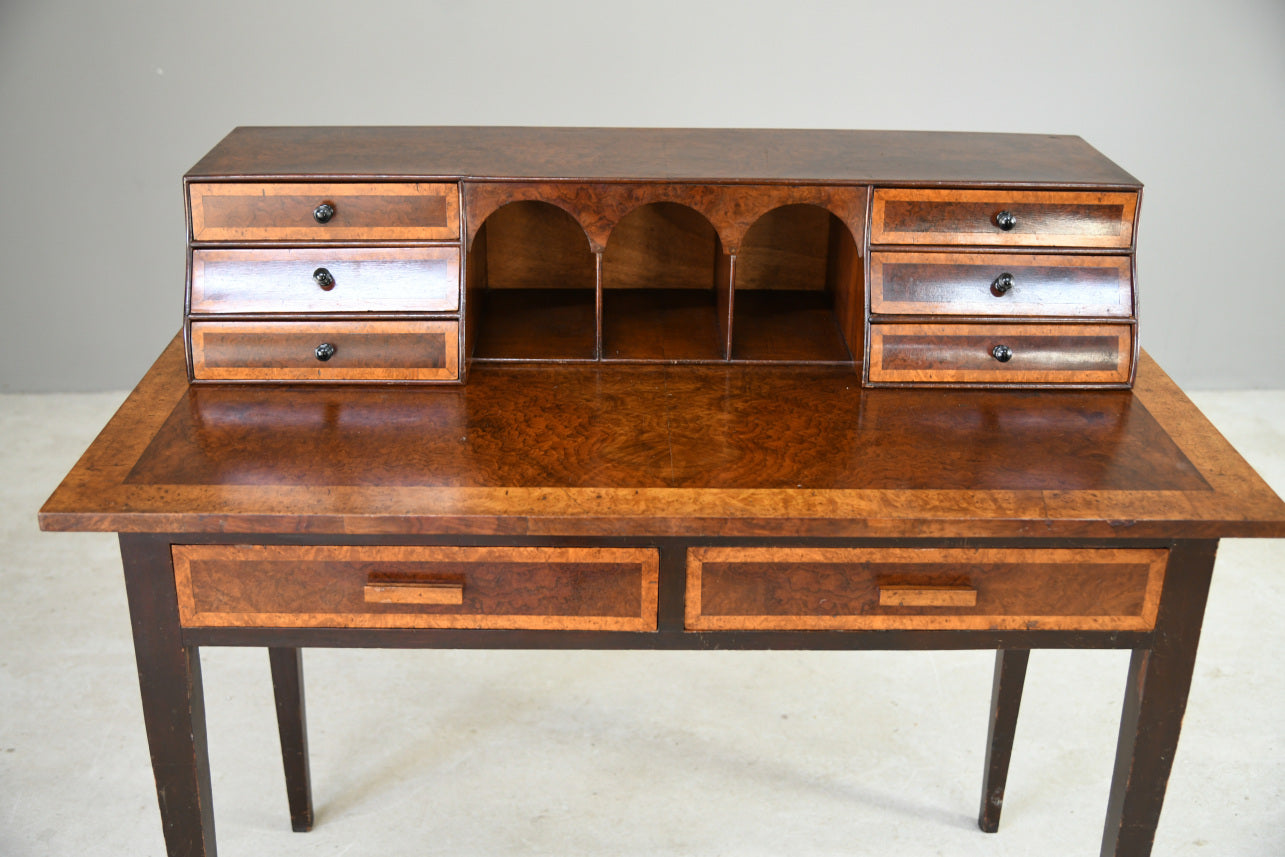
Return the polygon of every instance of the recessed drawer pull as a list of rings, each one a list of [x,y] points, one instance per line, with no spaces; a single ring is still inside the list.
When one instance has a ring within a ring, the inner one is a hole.
[[[460,581],[438,581],[434,582],[416,581],[381,581],[365,583],[363,595],[366,602],[404,604],[451,605],[463,605],[464,582]]]
[[[965,585],[942,585],[938,586],[924,585],[922,586],[879,586],[879,605],[886,607],[890,606],[903,607],[971,607],[977,604],[977,591],[973,587]]]
[[[1015,284],[1015,277],[1010,273],[1006,272],[1001,274],[992,282],[992,292],[997,296],[1001,297],[1011,291]]]

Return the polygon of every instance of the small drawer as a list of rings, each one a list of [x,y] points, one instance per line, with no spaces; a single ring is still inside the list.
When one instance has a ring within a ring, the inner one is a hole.
[[[452,321],[304,322],[193,321],[191,325],[191,354],[194,380],[221,381],[446,381],[458,379],[458,321]]]
[[[688,550],[685,628],[689,630],[1064,630],[1143,631],[1153,629],[1168,556],[1165,550],[1123,549],[803,548],[702,547]]]
[[[192,285],[190,309],[192,313],[347,312],[455,312],[459,306],[459,248],[441,246],[409,248],[257,249],[196,249],[192,255]]]
[[[871,311],[876,314],[981,315],[1008,316],[1084,316],[1130,318],[1133,313],[1132,268],[1131,257],[973,253],[876,252],[870,255]]]
[[[872,244],[909,244],[1076,247],[1126,249],[1132,246],[1137,194],[1124,192],[990,191],[926,189],[876,189],[873,198],[870,240]]]
[[[658,553],[655,549],[514,547],[178,545],[172,548],[181,624],[185,627],[438,628],[655,631],[657,624]]]
[[[458,185],[451,183],[262,183],[224,182],[216,183],[194,183],[189,186],[192,236],[198,242],[389,240],[460,240]]]
[[[1133,325],[1123,324],[911,324],[877,323],[870,326],[869,381],[873,383],[980,384],[1045,384],[1126,385],[1131,381]]]

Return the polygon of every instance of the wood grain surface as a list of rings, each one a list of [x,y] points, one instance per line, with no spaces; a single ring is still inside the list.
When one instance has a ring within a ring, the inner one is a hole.
[[[657,628],[658,551],[641,548],[299,546],[280,545],[174,545],[173,554],[180,618],[184,627],[315,627],[544,629],[643,631]],[[463,589],[456,602],[418,603],[371,601],[365,596],[368,585],[455,583]]]
[[[459,247],[452,247],[195,249],[192,254],[190,311],[194,314],[249,313],[398,312],[455,312],[460,304]],[[328,286],[319,283],[314,274],[323,267],[333,279]]]
[[[476,366],[466,386],[416,389],[188,386],[181,338],[175,340],[43,507],[40,524],[47,529],[164,532],[590,535],[745,537],[1143,538],[1285,536],[1285,506],[1153,362],[1143,355],[1134,391],[862,389],[848,369],[815,367]]]
[[[1128,318],[1133,315],[1132,259],[1128,256],[967,253],[881,252],[870,253],[870,312],[876,314],[924,314],[954,316],[1062,316]],[[1012,277],[1012,286],[1007,291],[996,288],[996,281],[1005,273]]]
[[[594,289],[564,288],[508,288],[502,289],[479,290],[475,298],[479,315],[474,344],[474,358],[480,360],[594,360],[597,354],[596,319],[596,293]]]
[[[400,176],[410,179],[457,178],[542,178],[700,180],[923,184],[976,183],[1017,185],[1047,183],[1097,187],[1139,187],[1139,181],[1074,135],[843,130],[469,127],[244,127],[235,129],[187,173],[191,179],[226,176],[287,178],[313,176],[345,178]]]
[[[870,329],[869,381],[874,382],[907,382],[949,384],[1055,383],[1125,385],[1131,378],[1134,329],[1132,325],[1080,324],[928,324],[872,323]],[[1011,359],[1001,362],[992,351],[997,347],[1009,347]]]
[[[1131,249],[1138,197],[1135,193],[1096,192],[912,189],[908,188],[879,188],[874,191],[871,213],[870,244],[914,244],[1106,248]],[[995,216],[1004,210],[1016,216],[1016,225],[1008,232],[996,225]]]
[[[1121,549],[1049,549],[696,547],[689,549],[686,580],[686,628],[693,630],[773,629],[778,630],[957,629],[1144,630],[1154,627],[1168,552],[1163,550]],[[881,591],[925,588],[974,594],[972,599],[939,598],[930,603],[887,603]]]
[[[382,240],[437,240],[460,241],[459,189],[456,183],[269,183],[215,182],[188,185],[192,240],[216,242]],[[322,223],[314,219],[313,211],[324,201],[335,209],[330,221]]]
[[[200,381],[447,381],[458,379],[458,321],[194,321],[191,326],[193,379]],[[317,357],[317,349],[324,344],[333,347],[333,356],[323,361]]]
[[[503,206],[522,201],[543,201],[565,210],[579,223],[595,252],[607,247],[617,225],[637,209],[658,204],[663,206],[678,205],[695,212],[711,225],[725,252],[737,253],[748,231],[761,219],[782,206],[809,205],[825,209],[842,221],[855,239],[864,236],[869,188],[864,186],[792,184],[758,185],[739,183],[718,184],[666,182],[495,182],[465,181],[462,186],[467,212],[467,238],[474,235],[490,215]]]

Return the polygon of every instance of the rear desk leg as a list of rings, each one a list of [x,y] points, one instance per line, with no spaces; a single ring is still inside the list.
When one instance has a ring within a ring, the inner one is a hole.
[[[1001,650],[996,655],[987,746],[987,755],[978,824],[982,831],[994,834],[998,829],[1008,771],[1023,688],[1029,657],[1029,650]]]
[[[143,711],[168,857],[216,857],[199,654],[197,648],[183,646],[169,544],[165,539],[146,535],[120,534],[120,542],[140,686]]]
[[[311,793],[301,655],[298,648],[269,648],[269,655],[283,762],[292,827],[295,832],[305,832],[311,829],[314,821]]]

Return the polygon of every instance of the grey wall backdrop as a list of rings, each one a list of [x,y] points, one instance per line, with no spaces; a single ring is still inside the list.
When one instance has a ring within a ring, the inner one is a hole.
[[[504,124],[888,128],[1078,133],[1147,184],[1139,236],[1142,342],[1181,383],[1194,387],[1285,387],[1281,254],[1285,190],[1285,4],[1281,0],[1009,2],[942,0],[859,2],[602,2],[229,2],[0,0],[0,391],[72,391],[132,386],[180,325],[184,262],[180,175],[233,126],[252,124]]]

